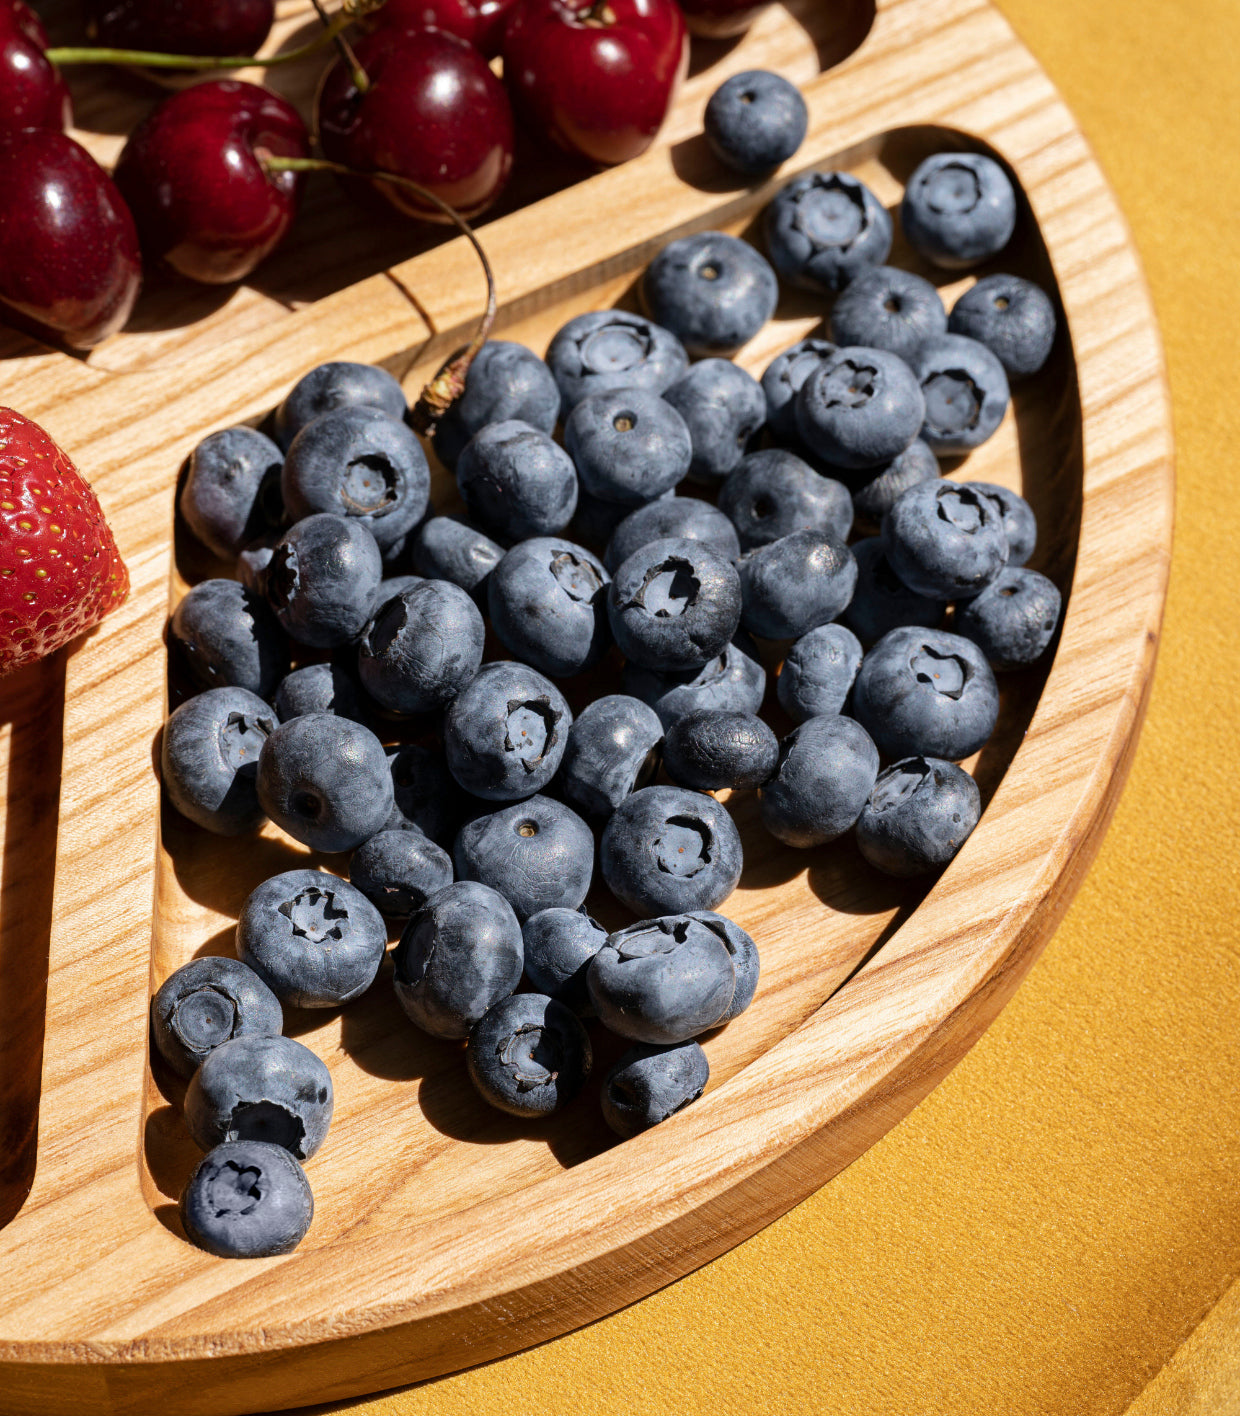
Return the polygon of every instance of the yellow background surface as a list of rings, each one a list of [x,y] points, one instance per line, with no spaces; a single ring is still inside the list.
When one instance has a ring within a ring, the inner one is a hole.
[[[367,1416],[444,1416],[448,1413],[821,1413],[837,1416],[1095,1416],[1221,1416],[1240,1411],[1240,1288],[1223,1297],[1240,1268],[1240,898],[1237,839],[1240,834],[1240,40],[1240,0],[997,0],[1067,99],[1117,191],[1144,260],[1166,343],[1178,445],[1177,538],[1160,664],[1144,736],[1113,826],[1070,914],[1010,1006],[963,1063],[902,1125],[812,1198],[726,1257],[626,1311],[536,1350],[424,1386],[327,1409]]]

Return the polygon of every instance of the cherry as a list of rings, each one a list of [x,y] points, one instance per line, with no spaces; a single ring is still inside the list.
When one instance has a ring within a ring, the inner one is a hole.
[[[62,76],[45,55],[48,38],[41,22],[22,0],[0,0],[0,136],[30,129],[61,131],[72,122],[70,97]]]
[[[761,11],[767,8],[766,4],[756,4],[751,0],[678,0],[684,13],[689,30],[695,35],[711,38],[726,38],[744,33]]]
[[[0,297],[11,322],[40,336],[84,350],[99,343],[126,323],[142,282],[139,246],[133,219],[114,183],[83,147],[63,133],[37,129],[0,138],[0,188],[5,198],[0,220]]]
[[[162,100],[130,136],[115,168],[115,181],[133,214],[147,258],[161,259],[183,275],[203,283],[220,284],[241,280],[256,267],[289,232],[302,183],[299,173],[265,171],[259,156],[263,152],[282,157],[306,157],[309,145],[306,128],[297,112],[285,99],[257,85],[229,79],[205,81]]]
[[[377,27],[395,25],[403,28],[428,27],[446,31],[470,42],[489,59],[499,55],[507,17],[516,0],[387,0],[374,17]]]
[[[480,53],[464,40],[440,30],[386,25],[357,41],[353,51],[369,85],[362,91],[348,65],[338,59],[323,78],[317,101],[317,132],[326,158],[356,170],[390,172],[417,182],[469,219],[491,206],[508,180],[513,159],[513,119],[507,95]],[[377,191],[401,212],[440,223],[445,215],[413,194],[390,183],[348,181],[352,190]]]
[[[519,114],[567,150],[602,165],[614,165],[637,156],[649,147],[664,122],[688,63],[688,44],[683,15],[674,0],[523,0],[508,21],[503,44],[504,74]]]
[[[254,54],[269,34],[274,18],[274,0],[147,0],[86,0],[88,31],[97,44],[120,48],[148,50],[203,56]]]

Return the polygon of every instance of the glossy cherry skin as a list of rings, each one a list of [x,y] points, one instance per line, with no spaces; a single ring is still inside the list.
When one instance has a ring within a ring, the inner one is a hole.
[[[48,39],[41,22],[22,0],[0,0],[0,136],[32,129],[64,130],[72,121],[70,97],[61,73],[45,57]]]
[[[274,0],[180,0],[86,0],[87,28],[95,43],[104,46],[188,55],[221,56],[254,54],[269,34],[274,18]]]
[[[5,320],[46,339],[81,349],[92,348],[124,325],[141,287],[140,249],[133,220],[113,181],[83,148],[61,131],[35,130],[0,138],[0,276],[0,302],[5,308]]]
[[[490,59],[499,54],[507,17],[517,0],[387,0],[373,18],[374,27],[429,27],[446,31],[470,42]]]
[[[508,20],[503,46],[505,78],[519,116],[567,150],[602,165],[615,165],[637,156],[650,146],[666,118],[689,58],[685,21],[675,0],[522,0]]]
[[[306,157],[309,149],[308,133],[298,113],[285,99],[259,86],[236,80],[208,80],[171,95],[159,103],[130,137],[115,170],[116,183],[131,208],[147,259],[160,260],[187,277],[208,284],[232,283],[247,276],[286,235],[293,221],[302,179],[301,174],[265,171],[257,154],[260,149],[274,156]]]
[[[679,0],[689,30],[695,35],[711,38],[725,38],[743,34],[762,11],[768,7],[764,4],[754,4],[752,0]]]
[[[348,70],[338,59],[327,72],[317,99],[317,128],[322,149],[328,158],[360,171],[389,171],[421,184],[466,217],[474,217],[491,205],[504,187],[512,167],[514,130],[511,108],[505,90],[478,50],[457,36],[439,30],[387,25],[358,41],[354,47],[358,61],[372,83],[364,94],[357,89]],[[429,204],[390,183],[360,183],[366,191],[376,190],[401,212],[439,223],[447,219]]]

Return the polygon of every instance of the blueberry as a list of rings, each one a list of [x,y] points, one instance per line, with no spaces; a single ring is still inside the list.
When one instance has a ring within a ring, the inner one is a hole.
[[[767,207],[765,225],[768,252],[778,274],[799,287],[837,292],[869,267],[881,265],[889,254],[892,240],[892,220],[883,206],[865,185],[847,173],[830,171],[806,173],[787,184]]]
[[[361,694],[354,678],[344,666],[334,663],[316,663],[291,671],[281,682],[272,701],[281,722],[310,713],[331,713],[360,722],[364,717]]]
[[[1044,366],[1054,343],[1056,324],[1054,306],[1044,291],[1032,282],[1013,275],[997,274],[985,277],[958,299],[952,310],[948,326],[950,332],[971,338],[985,344],[998,357],[1011,383],[1034,374]]]
[[[350,881],[382,915],[399,918],[407,917],[422,906],[429,896],[454,880],[452,860],[445,851],[419,830],[385,829],[372,836],[354,851],[349,864]]]
[[[995,670],[1005,671],[1029,667],[1040,659],[1049,645],[1059,621],[1061,598],[1058,590],[1048,578],[1025,567],[1006,568],[977,597],[957,606],[953,627],[957,633],[975,642]]]
[[[999,507],[1008,544],[1008,569],[1026,564],[1036,545],[1037,525],[1035,514],[1029,504],[1023,497],[1003,486],[986,482],[972,481],[964,485],[989,497]]]
[[[663,751],[664,764],[668,774],[678,785],[700,791],[755,788],[765,782],[774,770],[779,754],[778,740],[772,730],[757,716],[728,710],[700,709],[679,718],[668,730]]]
[[[430,517],[414,532],[410,541],[410,562],[418,574],[428,578],[450,581],[471,594],[482,592],[487,577],[503,556],[503,550],[496,542],[461,518],[449,516]]]
[[[301,378],[276,410],[274,417],[275,440],[283,448],[288,448],[302,428],[325,413],[341,408],[362,406],[378,409],[394,420],[402,420],[408,410],[404,394],[396,380],[384,370],[375,366],[338,360],[318,366]]]
[[[689,917],[703,923],[722,940],[732,958],[736,979],[732,1002],[719,1020],[721,1024],[729,1022],[748,1008],[756,992],[760,971],[760,962],[757,947],[752,937],[729,919],[712,911],[692,911]]]
[[[600,868],[606,884],[621,902],[641,916],[692,910],[712,910],[729,896],[738,882],[742,866],[742,849],[739,834],[725,807],[711,796],[675,787],[654,786],[637,791],[619,804],[603,831],[600,844]]]
[[[858,722],[840,715],[822,715],[807,719],[781,742],[777,771],[759,792],[760,819],[769,833],[788,846],[805,849],[835,840],[853,825],[868,799],[879,769],[879,754],[874,742]]]
[[[615,531],[631,512],[630,506],[597,498],[583,489],[579,489],[577,508],[569,529],[574,540],[596,550],[604,549]],[[649,505],[655,505],[664,500],[672,499],[673,494],[669,492]]]
[[[194,586],[181,600],[171,618],[168,631],[168,643],[199,689],[234,687],[246,689],[266,699],[288,670],[288,650],[280,628],[262,600],[235,580],[208,579]]]
[[[235,570],[235,577],[247,589],[261,596],[266,595],[265,582],[266,572],[282,533],[271,532],[242,549],[238,555]]]
[[[503,661],[485,665],[449,708],[444,725],[444,745],[448,768],[458,783],[473,795],[491,801],[512,801],[527,798],[542,790],[552,780],[563,756],[572,717],[564,697],[550,681],[529,666]]]
[[[920,163],[908,181],[900,212],[902,228],[911,245],[924,257],[939,266],[955,269],[983,262],[1004,249],[1013,234],[1016,220],[1015,192],[1006,174],[996,162],[982,154],[945,152],[933,155]]]
[[[768,639],[794,639],[836,618],[851,600],[857,577],[856,561],[842,539],[829,530],[804,530],[745,553],[737,563],[744,600],[742,622],[749,633]]]
[[[1007,562],[1008,546],[1001,510],[993,499],[966,484],[936,479],[913,485],[899,497],[883,521],[881,543],[887,562],[902,582],[916,593],[942,602],[977,594],[993,581]]]
[[[266,597],[286,633],[297,642],[319,648],[335,648],[355,640],[371,617],[382,576],[382,558],[372,534],[358,520],[324,513],[305,518],[289,529],[276,545],[264,579]]]
[[[527,424],[511,421],[485,426],[463,449],[456,466],[457,484],[470,514],[485,531],[510,542],[530,537],[558,534],[568,526],[577,505],[578,480],[570,456],[547,434]]]
[[[277,726],[274,711],[261,699],[244,689],[222,688],[199,693],[179,706],[169,717],[163,731],[161,749],[161,777],[172,805],[186,818],[217,835],[239,835],[256,831],[266,817],[257,795],[257,765],[263,744]]]
[[[786,712],[798,723],[815,716],[841,714],[848,700],[864,653],[855,633],[840,624],[827,624],[813,629],[796,641],[788,651],[777,680],[777,696]],[[861,571],[858,559],[860,586]]]
[[[333,852],[350,850],[385,826],[394,804],[392,780],[384,750],[377,737],[362,725],[331,714],[307,714],[282,723],[267,739],[260,754],[257,785],[259,801],[273,821],[292,837],[315,850]]]
[[[553,998],[535,993],[524,993],[508,997],[492,1007],[470,1032],[466,1056],[468,1074],[482,1097],[494,1107],[521,1118],[536,1119],[562,1109],[578,1094],[592,1067],[592,1049],[585,1029],[571,1010]]]
[[[706,105],[704,117],[705,136],[716,157],[728,167],[747,176],[760,176],[773,170],[794,154],[805,139],[808,127],[808,109],[797,87],[775,72],[751,69],[732,76],[716,89]]]
[[[885,557],[881,537],[872,537],[856,542],[852,548],[858,567],[857,583],[852,600],[842,615],[842,622],[864,646],[872,645],[893,629],[905,626],[936,628],[941,624],[945,607],[942,600],[925,596],[911,589],[897,576]]]
[[[591,963],[587,977],[589,995],[603,1025],[620,1036],[647,1043],[672,1044],[687,1041],[716,1026],[727,1014],[735,989],[735,969],[729,951],[718,934],[701,921],[683,913],[645,920],[612,934]]]
[[[825,339],[804,339],[778,355],[767,367],[762,377],[761,384],[766,403],[766,420],[774,436],[784,442],[799,443],[800,437],[796,417],[796,396],[811,374],[823,363],[833,359],[838,347]]]
[[[586,981],[590,963],[607,939],[607,932],[581,909],[550,908],[533,914],[523,924],[524,970],[527,978],[536,991],[556,999],[580,1016],[593,1016],[593,1008],[589,1000]]]
[[[380,605],[361,636],[357,663],[363,687],[380,705],[398,713],[411,714],[438,710],[448,705],[476,674],[483,658],[485,627],[481,613],[468,592],[446,580],[423,580],[410,589]]]
[[[572,722],[557,782],[561,794],[575,807],[593,817],[609,816],[627,796],[647,785],[657,772],[664,729],[655,711],[636,698],[618,693],[593,700]]]
[[[596,663],[607,650],[611,639],[606,610],[606,588],[609,578],[601,562],[583,547],[559,538],[532,538],[510,549],[489,579],[488,598],[492,627],[503,644],[521,660],[553,678],[569,677]]]
[[[848,537],[852,522],[852,497],[841,482],[822,476],[795,454],[779,449],[767,449],[746,456],[720,489],[719,507],[735,525],[741,547],[747,550],[776,541],[799,530],[827,530],[843,541]]]
[[[199,1248],[221,1258],[264,1258],[292,1252],[308,1231],[313,1217],[313,1195],[301,1165],[283,1146],[252,1140],[235,1140],[214,1147],[195,1167],[179,1199],[180,1216],[188,1239]]]
[[[636,388],[621,388],[590,395],[579,401],[565,420],[565,446],[576,467],[581,486],[594,497],[631,507],[641,505],[671,491],[688,470],[693,450],[689,430],[678,411],[655,392]]]
[[[729,360],[709,358],[695,363],[683,377],[665,391],[663,397],[682,417],[689,431],[692,454],[687,473],[695,482],[717,483],[738,465],[750,441],[762,426],[766,415],[766,401],[761,387],[751,375]]]
[[[256,973],[239,961],[229,957],[208,956],[196,958],[172,973],[155,993],[151,1003],[152,1035],[159,1053],[179,1075],[189,1078],[212,1050],[233,1037],[247,1035],[272,1036],[281,1034],[284,1016],[278,998]]]
[[[925,401],[925,421],[920,435],[936,452],[949,454],[966,453],[986,441],[1001,424],[1010,399],[1007,377],[997,357],[984,345],[960,335],[948,334],[924,344],[914,357],[913,367]]]
[[[766,259],[747,243],[723,232],[705,231],[680,238],[665,246],[647,268],[642,284],[642,297],[651,317],[678,337],[691,356],[729,355],[753,338],[774,314],[779,293],[777,276]]]
[[[555,379],[547,365],[525,346],[509,341],[489,340],[483,345],[469,367],[462,395],[456,399],[434,432],[434,449],[440,459],[451,471],[466,443],[488,424],[517,420],[552,434],[559,419],[561,399]]]
[[[928,280],[909,272],[886,265],[859,274],[838,296],[830,316],[830,337],[837,345],[874,347],[888,351],[907,361],[924,340],[947,333],[947,315],[937,290]]]
[[[608,590],[608,609],[613,635],[624,657],[650,669],[677,671],[698,668],[722,652],[736,631],[741,616],[741,585],[735,568],[716,551],[700,542],[667,537],[639,548],[620,565]]]
[[[576,909],[584,901],[593,877],[594,839],[589,827],[572,809],[546,796],[539,795],[465,823],[458,835],[453,853],[457,879],[486,883],[508,899],[519,921],[550,908]]]
[[[697,1041],[688,1041],[680,1044],[666,1045],[638,1044],[626,1051],[606,1075],[601,1095],[603,1115],[610,1128],[623,1138],[630,1138],[664,1121],[701,1097],[709,1078],[709,1062]]]
[[[192,1139],[205,1151],[231,1141],[262,1141],[283,1147],[299,1160],[306,1160],[321,1147],[333,1114],[333,1088],[329,1071],[315,1052],[289,1037],[245,1035],[223,1043],[211,1051],[192,1078],[184,1100],[184,1118]]]
[[[852,347],[840,349],[811,372],[796,397],[796,417],[800,437],[814,453],[836,466],[853,470],[880,466],[900,455],[917,436],[926,418],[925,400],[912,371],[898,356],[879,349]]]
[[[919,438],[889,463],[877,469],[869,469],[863,474],[865,479],[854,485],[852,493],[853,508],[857,524],[876,529],[901,493],[916,483],[938,478],[942,474],[937,458],[928,445]]]
[[[693,497],[673,497],[660,499],[629,513],[616,527],[607,546],[604,563],[611,574],[633,553],[654,541],[665,539],[685,539],[702,542],[714,549],[727,561],[734,560],[741,551],[735,528],[723,513],[709,503]]]
[[[853,713],[889,761],[912,755],[928,755],[956,762],[982,748],[993,730],[998,715],[999,697],[994,675],[977,645],[962,636],[931,629],[904,627],[891,630],[866,655],[854,686]]]
[[[394,986],[402,1009],[417,1026],[433,1036],[448,1039],[465,1038],[487,1010],[511,994],[519,983],[524,962],[521,929],[509,903],[497,891],[473,881],[458,881],[435,892],[409,920],[394,953]]]
[[[766,677],[757,648],[748,636],[741,632],[718,655],[699,670],[672,674],[647,670],[631,664],[625,666],[622,677],[624,691],[638,698],[655,710],[665,729],[685,713],[697,708],[712,707],[755,713],[759,710],[765,693]]]
[[[387,576],[380,583],[375,602],[377,608],[382,606],[392,599],[415,586],[425,582],[426,577],[414,574]]]
[[[586,395],[625,387],[641,387],[659,394],[682,376],[688,366],[688,357],[682,343],[669,331],[636,314],[615,310],[587,313],[574,318],[555,335],[545,357],[560,389],[565,415]]]
[[[441,846],[450,848],[461,820],[470,808],[470,800],[451,775],[442,754],[414,744],[385,748],[394,789],[394,805],[384,829],[416,828]]]
[[[856,825],[857,842],[863,856],[875,867],[893,876],[907,877],[942,869],[951,861],[979,821],[981,808],[980,795],[975,780],[955,763],[915,755],[896,762],[881,772]]]
[[[216,555],[228,559],[236,557],[246,545],[282,523],[284,514],[278,487],[283,457],[275,442],[253,428],[243,426],[228,428],[209,435],[194,448],[180,499],[180,511],[192,533]]]

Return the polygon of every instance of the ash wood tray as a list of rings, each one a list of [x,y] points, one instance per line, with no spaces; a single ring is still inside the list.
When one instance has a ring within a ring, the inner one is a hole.
[[[334,357],[384,362],[414,391],[477,318],[480,276],[464,243],[440,238],[392,273],[368,276],[297,311],[251,288],[188,329],[154,319],[82,361],[27,347],[0,365],[3,401],[42,421],[96,483],[132,574],[130,601],[75,653],[8,680],[2,700],[7,781],[0,964],[7,1027],[0,1050],[0,1408],[9,1413],[169,1411],[223,1416],[338,1398],[431,1377],[532,1345],[621,1307],[713,1258],[770,1222],[862,1153],[938,1082],[997,1014],[1058,922],[1097,847],[1127,772],[1152,674],[1170,551],[1172,469],[1168,403],[1155,321],[1122,217],[1069,112],[997,12],[976,0],[882,0],[881,4],[776,10],[690,80],[663,144],[629,166],[569,184],[485,228],[501,292],[500,333],[540,349],[570,315],[625,300],[652,251],[687,229],[747,229],[779,183],[749,189],[722,180],[697,134],[704,97],[729,71],[777,66],[802,81],[812,113],[808,141],[779,180],[812,166],[846,166],[893,204],[917,160],[948,145],[986,146],[1009,164],[1025,193],[1020,233],[1002,264],[1057,289],[1066,320],[1049,367],[1020,391],[1000,433],[956,473],[1018,486],[1040,515],[1039,565],[1069,594],[1062,639],[1049,670],[1006,680],[1000,728],[974,764],[986,805],[980,825],[950,869],[927,889],[880,879],[847,842],[805,854],[781,851],[756,828],[751,801],[734,803],[746,847],[745,875],[726,909],[760,941],[764,976],[752,1010],[706,1043],[713,1074],[706,1097],[650,1134],[614,1144],[588,1094],[551,1124],[523,1125],[488,1110],[469,1090],[460,1050],[425,1039],[403,1020],[385,980],[345,1013],[289,1019],[333,1070],[337,1115],[326,1146],[308,1165],[318,1213],[302,1248],[284,1259],[227,1263],[190,1248],[178,1231],[174,1199],[196,1153],[147,1066],[147,1005],[152,988],[194,953],[226,951],[239,905],[255,882],[308,857],[272,828],[257,843],[220,843],[161,813],[154,764],[165,706],[163,622],[192,568],[174,552],[172,494],[181,461],[207,431],[264,414],[311,364]],[[739,358],[753,370],[818,323],[824,307],[798,296]],[[350,280],[372,255],[341,236],[341,265]],[[340,198],[326,185],[317,193],[328,223]],[[451,508],[450,482],[440,476],[435,503]]]

